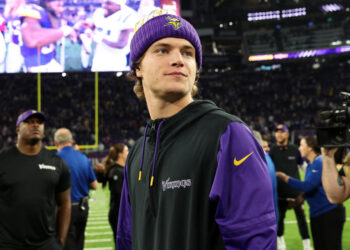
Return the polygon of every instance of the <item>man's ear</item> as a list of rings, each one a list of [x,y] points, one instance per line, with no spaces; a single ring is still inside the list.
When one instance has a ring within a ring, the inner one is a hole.
[[[16,133],[20,132],[19,131],[19,126],[16,126]]]
[[[142,78],[142,73],[140,67],[136,67],[135,73],[136,71],[136,75],[138,78]]]

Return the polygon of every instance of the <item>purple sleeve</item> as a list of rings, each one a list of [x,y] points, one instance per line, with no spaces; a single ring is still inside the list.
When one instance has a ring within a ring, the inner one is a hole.
[[[221,233],[226,249],[230,250],[243,249],[248,250],[265,249],[267,250],[276,249],[276,221],[274,209],[272,186],[264,153],[261,147],[255,139],[252,133],[244,124],[237,122],[232,122],[228,126],[225,132],[220,139],[220,149],[217,156],[218,164],[216,173],[209,197],[209,199],[217,204],[215,219]]]
[[[117,233],[116,245],[116,249],[121,250],[131,250],[132,248],[132,228],[131,207],[128,192],[129,194],[128,185],[127,170],[127,166],[125,166],[124,171],[124,179],[123,186],[120,203],[118,220]]]

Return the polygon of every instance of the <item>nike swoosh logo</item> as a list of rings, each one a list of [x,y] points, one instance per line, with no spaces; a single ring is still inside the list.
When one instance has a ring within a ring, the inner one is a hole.
[[[235,156],[234,160],[234,165],[237,166],[241,165],[245,160],[253,154],[253,152],[252,152],[240,160],[237,160]]]

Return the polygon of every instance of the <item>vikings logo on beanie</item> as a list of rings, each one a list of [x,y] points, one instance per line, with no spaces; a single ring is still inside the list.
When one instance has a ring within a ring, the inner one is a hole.
[[[202,64],[202,51],[200,39],[196,30],[189,22],[184,19],[180,17],[163,10],[159,9],[152,12],[147,16],[136,24],[135,28],[135,32],[131,42],[130,53],[130,60],[132,65],[140,58],[153,43],[163,38],[170,37],[178,38],[182,38],[187,40],[194,46],[196,55],[197,68],[200,69]]]

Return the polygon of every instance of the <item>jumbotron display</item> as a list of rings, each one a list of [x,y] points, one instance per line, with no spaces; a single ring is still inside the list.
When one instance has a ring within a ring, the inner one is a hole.
[[[162,8],[180,15],[180,0],[74,0],[5,0],[0,0],[0,5],[5,5],[4,9],[0,14],[0,73],[39,72],[58,72],[81,71],[108,72],[129,71],[129,64],[130,42],[132,38],[136,22],[156,8]]]

